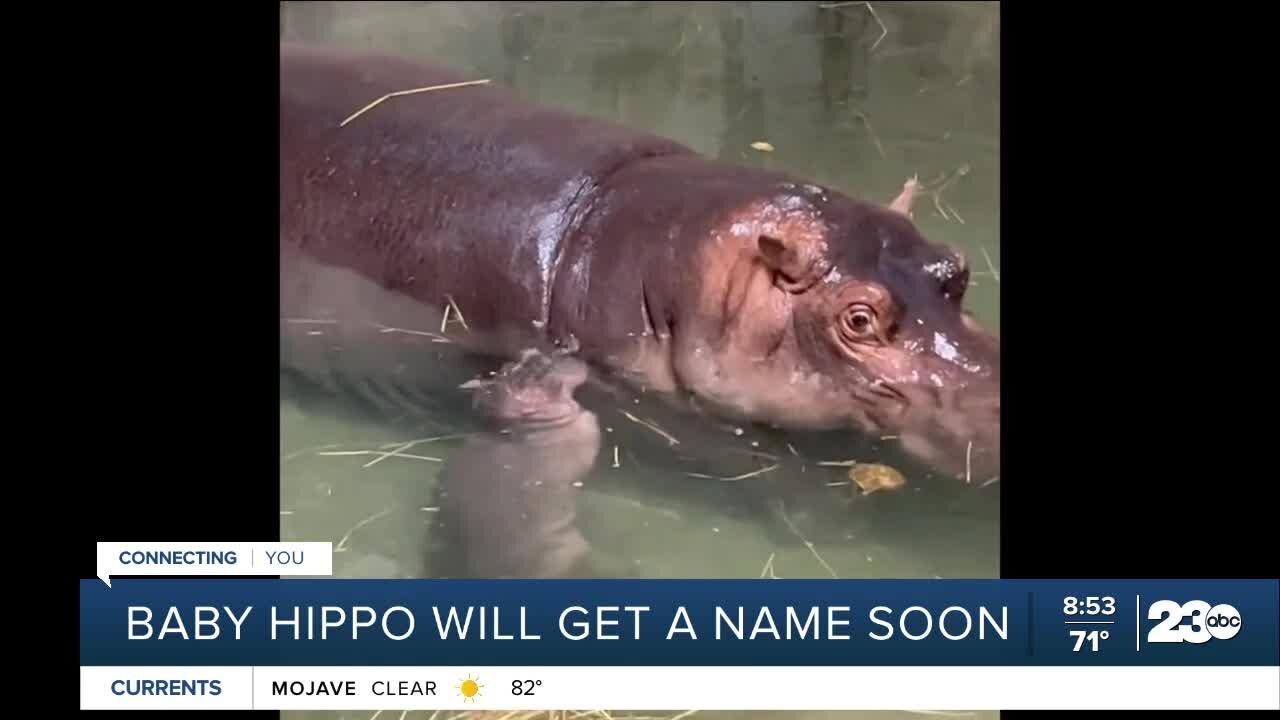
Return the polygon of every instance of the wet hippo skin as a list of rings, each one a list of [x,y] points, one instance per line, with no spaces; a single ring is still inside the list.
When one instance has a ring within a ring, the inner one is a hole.
[[[894,199],[864,200],[781,173],[741,167],[703,157],[680,143],[605,122],[535,105],[498,86],[469,86],[392,97],[349,120],[354,113],[385,94],[476,78],[383,55],[281,44],[280,217],[282,363],[303,373],[356,385],[385,402],[408,402],[438,375],[431,362],[462,351],[509,361],[528,348],[570,347],[595,377],[688,417],[774,427],[793,432],[838,431],[872,437],[895,436],[903,450],[941,472],[977,481],[999,473],[1000,341],[963,308],[969,269],[962,255],[921,235],[909,216],[914,185],[908,183]]]

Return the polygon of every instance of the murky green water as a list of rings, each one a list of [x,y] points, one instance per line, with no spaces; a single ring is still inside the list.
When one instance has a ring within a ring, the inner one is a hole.
[[[725,161],[783,169],[859,195],[891,199],[912,174],[935,190],[916,203],[916,220],[928,236],[953,244],[971,257],[975,273],[968,303],[982,319],[999,329],[999,3],[926,2],[822,3],[813,2],[409,3],[281,2],[281,38],[387,50],[462,68],[544,102],[669,136]],[[650,577],[992,577],[998,576],[998,484],[942,493],[915,478],[891,497],[872,496],[850,505],[848,527],[812,537],[813,545],[779,543],[755,521],[644,488],[645,477],[629,477],[623,493],[607,482],[587,489],[580,519],[586,535],[598,546],[629,557]],[[397,578],[430,574],[422,562],[433,512],[426,501],[440,463],[456,440],[421,443],[411,450],[416,459],[369,454],[394,443],[452,430],[381,425],[355,415],[307,410],[286,395],[281,397],[282,459],[281,463],[282,539],[335,541],[335,575]],[[843,469],[814,463],[803,469],[838,483]],[[325,713],[324,717],[368,719],[368,713]],[[783,713],[788,717],[835,718],[833,713]],[[611,473],[638,473],[625,461]],[[832,487],[833,499],[850,488]],[[768,142],[772,152],[751,147]]]

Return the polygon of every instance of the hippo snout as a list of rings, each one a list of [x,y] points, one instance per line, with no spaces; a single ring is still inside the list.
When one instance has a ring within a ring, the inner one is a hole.
[[[940,471],[969,482],[984,482],[1000,474],[1000,443],[1001,431],[999,386],[968,390],[954,395],[950,403],[941,403],[930,408],[916,407],[902,429],[900,439],[903,449]]]

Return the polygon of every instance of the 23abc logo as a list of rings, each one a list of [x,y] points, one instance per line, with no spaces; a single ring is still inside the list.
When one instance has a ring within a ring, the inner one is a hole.
[[[1159,622],[1149,630],[1147,639],[1149,643],[1205,643],[1212,639],[1227,640],[1237,635],[1242,625],[1242,620],[1239,611],[1229,603],[1210,606],[1207,602],[1196,600],[1181,604],[1170,600],[1161,600],[1152,604],[1148,611],[1148,619]]]

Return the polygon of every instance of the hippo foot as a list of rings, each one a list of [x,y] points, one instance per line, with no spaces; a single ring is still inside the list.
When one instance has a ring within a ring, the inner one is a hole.
[[[596,550],[583,557],[571,567],[564,577],[576,579],[626,579],[643,577],[638,565],[635,561]]]

